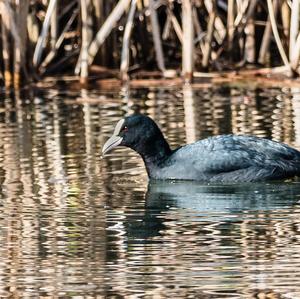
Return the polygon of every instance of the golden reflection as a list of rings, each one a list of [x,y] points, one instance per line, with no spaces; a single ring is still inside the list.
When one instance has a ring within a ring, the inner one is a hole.
[[[299,90],[294,88],[282,90],[274,88],[266,90],[255,87],[239,88],[228,86],[198,89],[188,85],[179,90],[163,88],[133,89],[126,86],[122,90],[103,94],[98,91],[82,90],[78,93],[55,90],[0,95],[0,298],[45,298],[99,297],[204,298],[208,296],[238,298],[279,298],[288,293],[291,298],[300,297],[300,257],[299,186],[295,183],[278,185],[224,186],[204,186],[172,183],[164,186],[149,185],[141,158],[131,150],[122,148],[112,152],[108,159],[100,159],[101,148],[116,121],[135,110],[148,114],[158,122],[173,148],[208,136],[227,133],[250,134],[279,140],[299,147]]]
[[[192,143],[196,141],[198,139],[196,134],[197,130],[196,125],[196,121],[195,117],[196,115],[195,111],[194,96],[192,87],[188,84],[183,85],[183,93],[182,91],[183,97],[184,108],[185,120],[186,140],[187,143]]]
[[[294,117],[293,118],[295,133],[295,147],[296,145],[299,149],[300,147],[300,89],[298,88],[291,88],[292,100],[292,107]]]

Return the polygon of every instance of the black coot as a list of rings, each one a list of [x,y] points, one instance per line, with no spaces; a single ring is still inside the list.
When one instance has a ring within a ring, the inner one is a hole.
[[[195,180],[203,182],[249,182],[269,180],[276,180],[288,178],[296,176],[300,176],[300,152],[284,144],[269,140],[252,136],[223,135],[209,138],[171,150],[160,129],[152,119],[144,115],[133,115],[120,120],[117,124],[113,134],[110,138],[104,145],[102,150],[103,155],[117,146],[126,146],[131,148],[140,154],[144,161],[149,178],[154,179],[162,179]]]

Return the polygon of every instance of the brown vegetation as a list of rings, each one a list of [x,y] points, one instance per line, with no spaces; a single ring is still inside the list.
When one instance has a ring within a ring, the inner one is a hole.
[[[142,70],[159,70],[162,77],[174,77],[180,73],[185,80],[191,80],[195,71],[199,72],[236,70],[250,66],[255,68],[264,67],[284,66],[281,70],[289,76],[298,76],[300,52],[299,17],[300,6],[299,1],[275,0],[156,0],[113,0],[109,1],[99,0],[68,0],[64,1],[50,0],[0,0],[0,25],[1,29],[0,48],[0,81],[7,86],[19,86],[22,82],[36,80],[48,74],[60,74],[65,73],[79,75],[81,84],[87,82],[91,65],[100,65],[109,69],[120,69],[119,76],[124,81],[128,80],[132,73]]]

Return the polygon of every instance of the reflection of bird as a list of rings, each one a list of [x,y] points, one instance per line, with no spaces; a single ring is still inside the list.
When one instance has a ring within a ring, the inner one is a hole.
[[[203,184],[193,181],[186,182],[182,181],[160,181],[156,180],[149,183],[146,198],[146,205],[148,209],[165,211],[167,207],[173,207],[192,210],[206,214],[210,211],[215,212],[235,211],[266,210],[271,210],[278,209],[295,204],[300,200],[300,184],[297,182],[285,182],[267,183],[263,182],[234,184]]]
[[[176,215],[180,214],[180,219],[187,223],[194,224],[194,229],[200,229],[199,222],[206,223],[225,223],[240,221],[247,214],[258,212],[258,213],[267,212],[269,217],[273,213],[277,214],[276,210],[288,209],[292,210],[292,207],[298,203],[300,196],[300,184],[296,182],[256,183],[228,184],[201,184],[198,182],[188,181],[149,181],[148,189],[145,197],[145,208],[143,214],[139,208],[138,213],[127,214],[126,227],[128,237],[128,242],[145,242],[145,240],[159,235],[168,228],[172,230],[172,225],[168,226],[168,222],[174,221],[179,226]]]
[[[140,154],[144,161],[149,177],[155,179],[168,179],[195,180],[205,182],[247,182],[277,179],[283,179],[295,176],[300,174],[300,152],[284,144],[269,140],[252,136],[223,135],[209,138],[171,150],[160,129],[152,119],[143,115],[134,115],[125,118],[119,121],[116,126],[113,134],[108,141],[103,145],[103,155],[113,148],[119,145],[126,146],[131,148]]]

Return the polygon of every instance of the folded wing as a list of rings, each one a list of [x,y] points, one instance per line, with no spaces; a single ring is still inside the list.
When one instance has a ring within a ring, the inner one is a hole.
[[[223,135],[199,141],[187,147],[182,147],[176,155],[179,159],[185,157],[186,163],[191,166],[191,171],[197,171],[211,178],[210,181],[255,181],[265,179],[278,179],[291,176],[300,175],[300,152],[284,144],[269,140],[250,136],[243,136]]]

